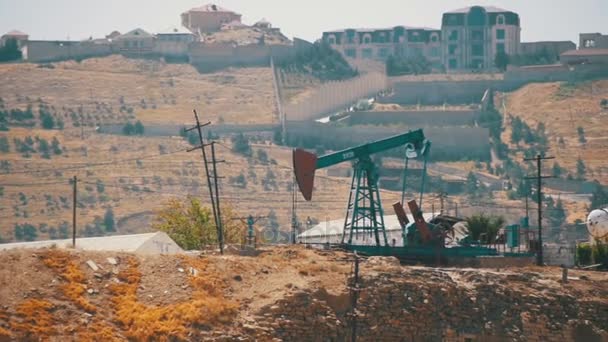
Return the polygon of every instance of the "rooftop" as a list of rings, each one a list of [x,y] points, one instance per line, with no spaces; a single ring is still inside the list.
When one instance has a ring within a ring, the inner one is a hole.
[[[172,26],[174,27],[169,27],[157,32],[157,35],[172,34],[172,35],[181,34],[185,34],[192,35],[191,31],[181,26]]]
[[[590,49],[570,50],[563,53],[562,52],[562,56],[601,56],[608,55],[608,49],[592,48],[588,48]]]
[[[238,14],[235,12],[219,6],[215,4],[207,4],[202,6],[193,8],[188,11],[189,12],[218,12],[233,13]]]
[[[480,7],[484,8],[486,12],[491,13],[492,13],[513,12],[502,8],[501,8],[493,6],[468,6],[470,7],[466,7],[446,12],[447,13],[468,13],[471,9],[473,7]]]
[[[3,35],[6,36],[23,36],[27,37],[29,35],[25,33],[17,30],[13,30]]]
[[[406,29],[407,30],[419,30],[436,31],[440,31],[440,29],[425,27],[417,27],[411,26],[399,25],[397,26],[385,28],[357,28],[351,29],[358,32],[364,32],[385,31],[391,31],[395,29],[397,27],[402,27]],[[329,31],[324,31],[327,33],[341,33],[347,31],[345,30],[349,30],[352,28],[349,28],[345,29],[341,29]]]
[[[79,238],[76,239],[76,248],[89,251],[105,251],[128,252],[144,254],[173,254],[182,253],[183,251],[166,233],[162,232],[128,235],[120,235],[99,237]],[[0,244],[0,251],[4,250],[28,248],[42,248],[55,246],[58,248],[71,248],[72,244],[72,239],[66,239],[64,240],[54,240],[27,242]]]

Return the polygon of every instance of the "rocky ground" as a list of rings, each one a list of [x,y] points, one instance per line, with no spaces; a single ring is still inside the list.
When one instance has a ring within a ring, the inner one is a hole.
[[[271,247],[249,256],[238,255],[236,249],[224,256],[212,254],[146,257],[119,253],[95,253],[52,249],[8,251],[0,253],[0,341],[23,340],[79,341],[174,340],[291,340],[336,341],[349,340],[353,331],[353,311],[357,314],[355,333],[359,340],[460,341],[469,339],[483,341],[608,341],[608,274],[570,270],[568,283],[562,283],[561,268],[528,268],[482,269],[434,268],[416,266],[401,266],[395,259],[374,257],[361,261],[359,291],[353,291],[353,256],[344,252],[315,250],[302,247]]]

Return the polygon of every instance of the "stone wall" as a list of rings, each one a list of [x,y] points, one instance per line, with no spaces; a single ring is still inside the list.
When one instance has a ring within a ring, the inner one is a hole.
[[[587,299],[576,296],[577,292],[559,284],[557,280],[548,280],[544,275],[519,269],[506,269],[500,272],[410,267],[401,267],[383,262],[376,264],[370,259],[361,266],[361,282],[357,304],[357,316],[356,333],[358,341],[544,341],[606,341],[608,325],[608,303],[599,299]],[[262,340],[276,338],[286,341],[349,341],[352,335],[352,293],[302,290],[262,309],[254,324],[244,326],[248,333]]]
[[[434,127],[457,126],[471,126],[480,113],[475,110],[463,110],[459,111],[449,110],[445,111],[437,110],[435,111],[381,111],[359,112],[351,113],[348,122],[352,125],[363,125],[368,124],[381,125],[404,124],[413,127]]]
[[[191,43],[188,54],[190,63],[202,71],[211,71],[231,66],[268,66],[270,62],[271,55],[277,62],[295,55],[296,51],[296,47],[289,45],[257,45],[235,46],[231,44],[217,43]]]
[[[110,44],[98,44],[93,42],[83,41],[85,42],[67,41],[28,41],[27,43],[26,52],[27,60],[34,63],[49,62],[73,59],[80,59],[106,56],[112,54],[112,48]]]
[[[309,96],[298,103],[293,103],[287,104],[283,107],[286,119],[290,121],[298,121],[313,120],[346,108],[360,99],[374,96],[387,88],[387,79],[385,75],[381,73],[369,73],[349,80],[343,81],[328,82],[322,85],[313,92]]]
[[[418,128],[419,127],[400,127],[368,126],[342,127],[329,124],[321,124],[313,122],[287,122],[287,145],[308,148],[313,148],[317,146],[323,146],[328,149],[338,150],[377,140]],[[472,158],[476,160],[489,160],[490,153],[489,132],[488,128],[474,127],[429,127],[424,129],[425,136],[432,141],[431,160],[460,160],[464,158]]]

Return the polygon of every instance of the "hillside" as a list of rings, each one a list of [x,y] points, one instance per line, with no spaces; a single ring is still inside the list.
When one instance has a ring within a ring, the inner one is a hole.
[[[197,109],[204,120],[236,124],[275,124],[270,68],[230,69],[211,74],[200,75],[191,66],[125,59],[119,56],[76,62],[65,62],[40,66],[25,64],[0,64],[0,78],[9,80],[0,84],[0,109],[9,112],[18,110],[15,115],[9,114],[9,131],[0,131],[0,139],[7,144],[0,151],[0,241],[65,237],[71,229],[72,215],[72,186],[69,182],[74,175],[79,178],[77,219],[79,236],[105,233],[101,225],[104,215],[111,210],[115,218],[119,234],[149,231],[154,212],[171,198],[184,198],[189,195],[201,197],[208,204],[207,186],[199,152],[185,153],[190,146],[175,128],[174,137],[127,136],[96,133],[95,126],[141,121],[145,127],[164,125],[176,126],[193,124],[192,109]],[[231,140],[225,139],[217,147],[218,158],[227,161],[218,166],[221,183],[222,204],[239,216],[276,214],[278,224],[285,232],[290,229],[292,192],[291,149],[268,144],[264,139],[252,144],[252,155],[248,157],[231,152]],[[298,203],[299,220],[342,217],[349,184],[346,178],[318,177],[314,203]],[[55,121],[54,129],[41,128],[40,110]],[[291,82],[290,93],[297,94],[299,89],[307,89],[308,83]],[[385,197],[387,207],[398,197],[389,195]],[[259,229],[272,223],[264,220],[257,225]],[[246,184],[234,182],[242,174]]]
[[[586,178],[590,180],[596,179],[604,184],[608,183],[608,167],[603,157],[608,145],[608,137],[605,132],[604,125],[604,118],[608,113],[608,109],[601,106],[601,101],[608,98],[608,79],[599,81],[591,81],[573,84],[563,82],[530,84],[506,96],[506,114],[522,118],[530,127],[535,128],[540,121],[545,125],[549,148],[548,154],[555,156],[557,163],[569,173],[576,176],[576,166],[578,158],[583,161],[587,169]],[[503,133],[502,140],[509,143],[511,131],[509,123],[506,123],[507,130]],[[578,132],[580,126],[584,130],[585,143],[580,142]]]
[[[372,341],[381,336],[391,341],[408,336],[413,339],[459,341],[467,339],[481,340],[546,341],[602,341],[608,338],[607,274],[572,270],[567,284],[561,283],[561,268],[541,268],[466,269],[401,266],[392,258],[373,257],[360,262],[358,301],[354,300],[349,284],[353,284],[353,256],[342,252],[313,250],[300,247],[274,247],[261,250],[258,256],[218,255],[160,256],[142,256],[120,253],[98,253],[53,249],[5,251],[0,253],[0,262],[5,266],[0,271],[0,340],[70,340],[85,341],[182,340],[224,341],[319,340],[321,336],[338,340],[350,340],[353,325],[350,314],[357,302],[357,340]],[[92,260],[100,269],[94,272],[87,264]]]

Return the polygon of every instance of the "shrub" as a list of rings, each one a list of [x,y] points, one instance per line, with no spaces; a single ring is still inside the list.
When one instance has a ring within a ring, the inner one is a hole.
[[[504,217],[500,216],[488,216],[483,213],[481,213],[466,218],[467,231],[472,240],[481,242],[482,243],[490,243],[495,241],[498,231],[505,223]]]
[[[403,57],[390,55],[386,61],[386,72],[388,76],[396,76],[410,74],[426,74],[431,72],[431,63],[423,56]]]
[[[202,206],[201,201],[195,197],[190,197],[184,200],[172,199],[167,202],[161,210],[157,212],[154,224],[154,228],[165,232],[181,247],[187,250],[200,249],[204,246],[217,243],[217,230],[210,209]],[[232,210],[228,205],[222,208],[225,236],[225,243],[241,242],[244,232],[244,226],[230,219],[233,215]]]
[[[105,227],[106,232],[114,232],[116,231],[114,214],[111,208],[108,208],[105,213],[104,216],[103,223]]]
[[[258,149],[256,152],[256,156],[259,161],[263,164],[267,164],[269,162],[268,155],[266,151],[261,149]]]
[[[4,137],[0,137],[0,152],[5,153],[9,153],[10,151],[10,147],[9,142],[7,137],[3,136]]]
[[[143,124],[139,120],[135,123],[133,131],[135,135],[143,135],[145,130]]]
[[[252,152],[252,150],[248,140],[242,133],[240,133],[236,135],[233,135],[231,139],[232,141],[232,151],[236,153],[241,154],[245,156],[251,156]]]

